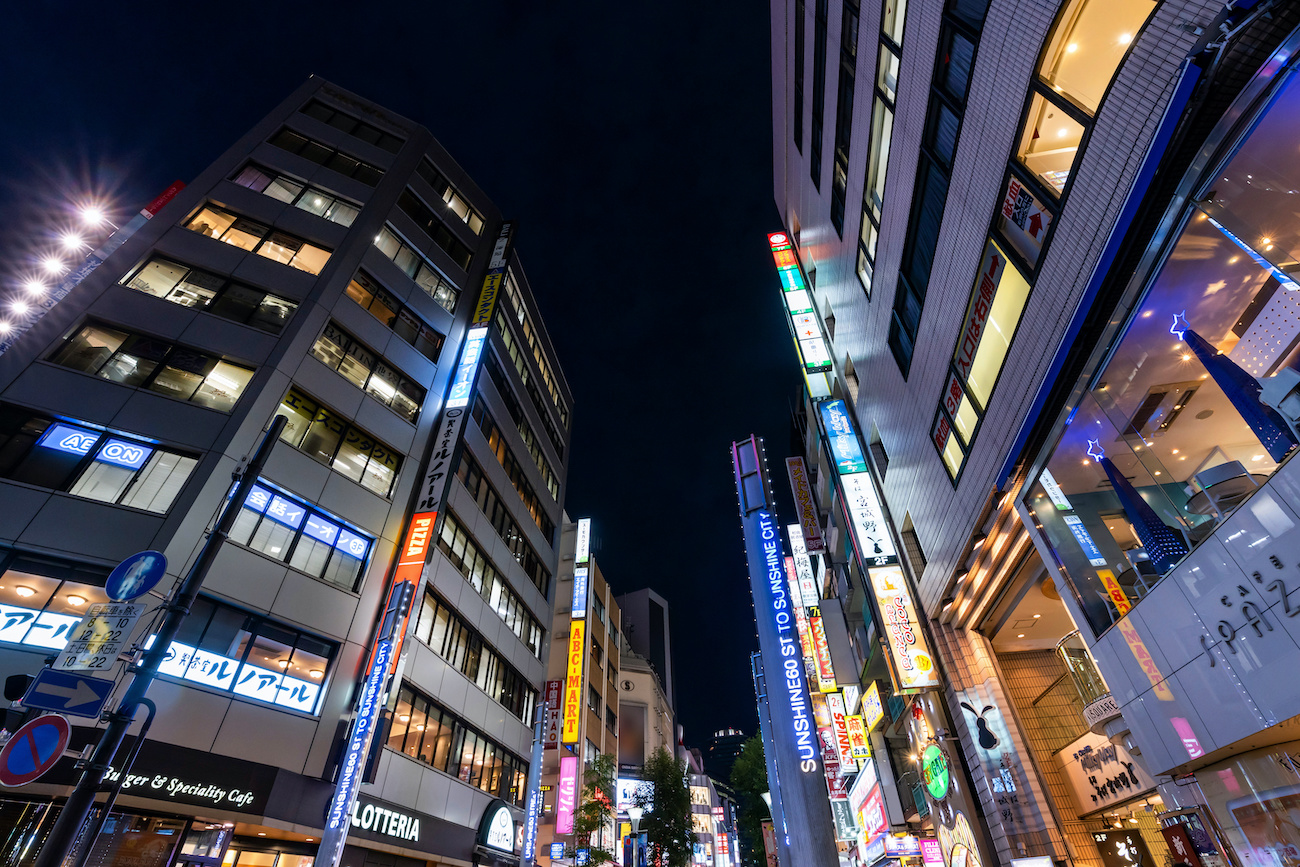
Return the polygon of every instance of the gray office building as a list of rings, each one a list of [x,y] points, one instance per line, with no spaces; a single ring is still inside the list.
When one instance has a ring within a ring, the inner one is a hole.
[[[296,867],[311,863],[386,594],[429,471],[449,478],[446,499],[431,530],[397,670],[343,856],[344,865],[517,864],[518,850],[485,833],[485,817],[522,818],[535,707],[543,690],[573,401],[519,261],[511,252],[486,322],[477,303],[504,220],[493,204],[423,126],[314,77],[301,86],[200,174],[0,356],[0,665],[6,673],[36,674],[89,606],[105,601],[104,578],[123,557],[153,548],[169,559],[163,593],[188,570],[231,490],[231,477],[278,413],[289,420],[237,518],[149,696],[159,709],[90,863]],[[77,774],[69,758],[35,783],[0,797],[0,862],[29,864]],[[447,401],[471,320],[487,327],[475,390],[460,401]],[[93,719],[75,719],[71,745],[78,749],[96,738]],[[460,437],[445,450],[438,437],[455,411],[464,415]],[[143,645],[159,620],[147,614],[131,640]],[[101,675],[125,678],[121,663]]]

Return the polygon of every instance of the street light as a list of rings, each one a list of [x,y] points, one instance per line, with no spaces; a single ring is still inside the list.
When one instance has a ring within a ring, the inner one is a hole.
[[[633,847],[632,851],[633,855],[631,867],[640,867],[639,846],[639,825],[644,812],[644,808],[637,806],[630,806],[627,811],[631,824],[633,836]]]

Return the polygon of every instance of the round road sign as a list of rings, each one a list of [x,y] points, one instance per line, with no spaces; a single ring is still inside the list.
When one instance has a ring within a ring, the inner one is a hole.
[[[0,784],[9,787],[19,787],[34,781],[48,771],[63,755],[67,747],[71,731],[69,722],[63,715],[49,714],[30,721],[19,728],[0,751]]]
[[[164,576],[167,565],[167,559],[161,552],[150,550],[135,554],[121,562],[113,571],[105,583],[105,594],[114,601],[127,601],[142,595],[152,589]]]

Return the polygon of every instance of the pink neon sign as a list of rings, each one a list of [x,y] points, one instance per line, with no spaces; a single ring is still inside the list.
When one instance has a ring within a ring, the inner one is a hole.
[[[557,791],[557,807],[556,834],[572,834],[574,827],[574,817],[576,806],[576,796],[578,761],[577,756],[563,756],[560,761],[560,772]]]

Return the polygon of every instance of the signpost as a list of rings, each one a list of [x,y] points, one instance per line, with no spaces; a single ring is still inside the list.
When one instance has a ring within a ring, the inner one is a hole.
[[[84,670],[89,671],[102,671],[110,669],[128,643],[135,624],[145,610],[145,605],[124,603],[99,603],[91,606],[54,663],[53,668],[58,671]]]
[[[77,716],[98,718],[115,684],[113,681],[77,673],[45,668],[40,671],[31,684],[21,703],[28,707],[66,713]]]
[[[70,724],[66,718],[57,714],[49,714],[30,721],[19,728],[0,751],[0,784],[9,787],[19,787],[32,782],[48,771],[63,755],[67,747],[71,731]]]

